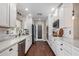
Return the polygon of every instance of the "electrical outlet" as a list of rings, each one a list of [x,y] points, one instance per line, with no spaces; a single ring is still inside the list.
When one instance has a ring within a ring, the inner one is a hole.
[[[69,30],[69,34],[71,34],[71,30]]]

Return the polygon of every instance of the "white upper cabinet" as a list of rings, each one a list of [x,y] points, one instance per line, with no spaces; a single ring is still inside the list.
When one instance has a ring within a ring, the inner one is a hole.
[[[10,27],[15,27],[16,23],[16,4],[11,3],[10,6],[10,14],[9,12],[10,16]]]
[[[9,4],[5,3],[0,3],[0,26],[10,27],[9,26]]]
[[[60,27],[72,27],[73,21],[72,22],[72,17],[73,5],[72,3],[64,3],[59,9],[59,15],[60,23]]]
[[[63,9],[64,7],[63,13],[64,11],[63,15],[64,19],[63,17],[64,21],[64,27],[72,27],[72,23],[73,25],[72,21],[72,17],[73,5],[72,3],[67,3],[63,4]]]
[[[12,4],[6,3],[0,3],[0,26],[5,27],[14,27],[16,22],[15,23],[16,19],[16,4],[10,3]]]
[[[28,29],[28,20],[29,22],[28,17],[27,15],[26,17],[23,21],[23,27],[24,29]]]
[[[26,17],[23,21],[23,25],[24,29],[30,29],[32,25],[32,17],[30,16],[26,16]]]
[[[60,22],[59,20],[60,24],[59,22],[60,28],[64,26],[64,22],[63,15],[63,4],[59,9],[59,18]]]

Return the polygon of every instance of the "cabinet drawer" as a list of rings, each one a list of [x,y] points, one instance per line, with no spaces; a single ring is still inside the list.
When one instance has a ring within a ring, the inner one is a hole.
[[[7,49],[1,53],[0,52],[0,56],[17,56],[18,54],[18,45],[17,44]]]
[[[71,56],[71,54],[70,54],[66,51],[62,51],[64,52],[63,55],[64,56]]]
[[[71,55],[72,55],[72,45],[68,43],[65,43],[64,41],[63,50],[65,51]]]

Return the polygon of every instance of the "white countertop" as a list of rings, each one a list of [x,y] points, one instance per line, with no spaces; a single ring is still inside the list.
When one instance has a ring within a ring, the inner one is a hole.
[[[11,40],[7,40],[7,41],[0,42],[0,53],[13,45],[18,43],[19,42],[23,40],[29,36],[32,36],[30,35],[25,35],[18,37]]]

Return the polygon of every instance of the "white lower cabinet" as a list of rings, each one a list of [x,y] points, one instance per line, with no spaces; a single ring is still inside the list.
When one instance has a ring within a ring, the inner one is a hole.
[[[72,44],[70,44],[66,42],[64,42],[63,48],[65,52],[66,50],[67,54],[67,55],[71,56],[73,51],[72,50]],[[66,54],[65,53],[65,55],[66,55]]]
[[[73,56],[70,54],[65,50],[63,50],[63,56]],[[72,52],[71,51],[71,53],[72,53]]]
[[[79,48],[73,47],[72,52],[73,50],[72,56],[79,56]]]
[[[25,51],[26,54],[27,52],[31,46],[32,44],[32,36],[28,36],[26,39]]]
[[[18,56],[18,45],[17,44],[7,49],[1,53],[0,52],[0,56]]]
[[[58,56],[72,56],[72,51],[73,53],[72,49],[72,45],[65,41],[61,40],[61,38],[58,39],[50,40],[51,41],[47,43],[49,43],[51,48],[57,57]],[[75,53],[75,52],[74,51],[74,53]]]

